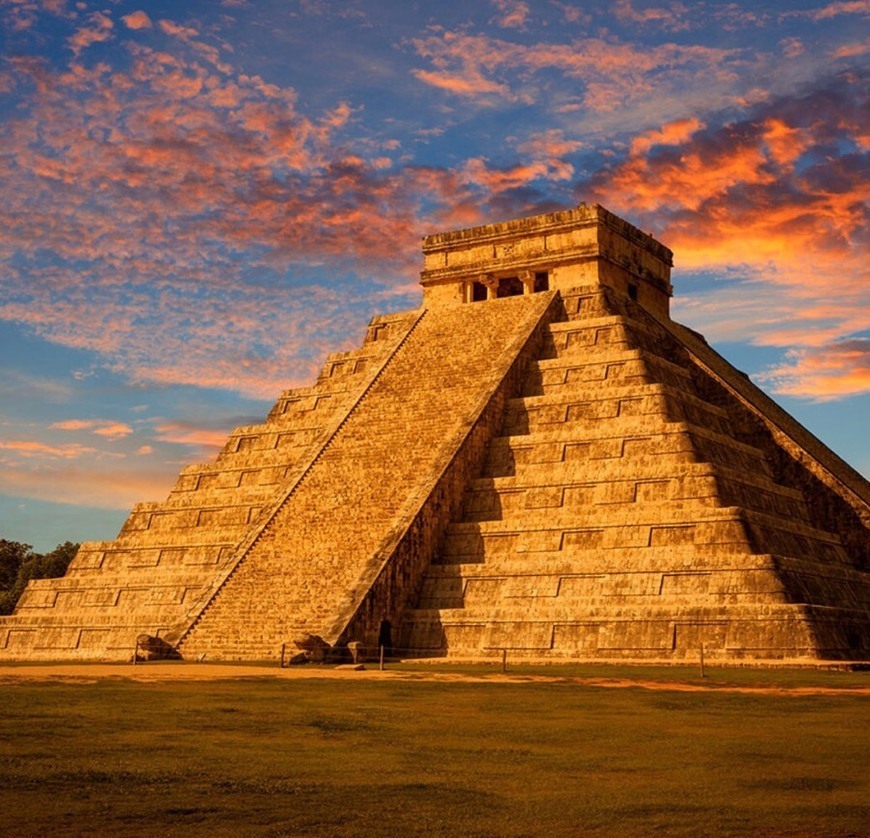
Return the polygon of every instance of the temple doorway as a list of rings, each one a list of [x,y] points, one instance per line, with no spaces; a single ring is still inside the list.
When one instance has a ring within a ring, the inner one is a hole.
[[[517,277],[509,277],[498,280],[497,297],[500,298],[523,295],[525,290],[522,281]]]

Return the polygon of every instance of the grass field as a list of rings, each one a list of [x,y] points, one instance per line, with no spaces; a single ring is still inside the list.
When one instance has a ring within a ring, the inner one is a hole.
[[[299,678],[140,683],[116,679],[81,683],[20,682],[0,684],[0,835],[106,834],[193,835],[604,835],[870,835],[870,770],[868,766],[868,698],[860,695],[796,695],[788,691],[798,685],[867,686],[865,673],[764,672],[734,670],[708,679],[700,692],[595,687],[556,677],[539,682],[461,682]],[[684,672],[597,669],[598,675],[666,680]],[[725,688],[728,683],[785,687],[783,693],[745,694]]]

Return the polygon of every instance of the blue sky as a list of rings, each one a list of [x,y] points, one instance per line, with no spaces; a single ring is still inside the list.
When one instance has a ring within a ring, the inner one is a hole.
[[[50,550],[58,541],[112,539],[135,501],[163,499],[183,464],[211,460],[231,427],[260,421],[282,389],[312,382],[325,353],[357,346],[369,316],[419,305],[420,237],[428,233],[596,201],[653,234],[675,251],[673,317],[696,329],[854,467],[870,474],[870,443],[862,426],[870,412],[870,294],[866,266],[868,1],[782,3],[472,0],[463,3],[383,2],[88,2],[0,0],[0,169],[4,191],[0,221],[0,536]]]

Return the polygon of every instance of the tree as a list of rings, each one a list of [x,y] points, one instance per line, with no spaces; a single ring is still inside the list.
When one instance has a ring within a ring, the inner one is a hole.
[[[23,562],[33,555],[31,545],[0,539],[0,591],[6,591],[14,585],[18,572]]]
[[[46,554],[33,553],[30,545],[0,540],[0,615],[12,613],[27,584],[31,579],[52,578],[63,576],[77,552],[79,545],[68,541],[58,545],[54,550]]]

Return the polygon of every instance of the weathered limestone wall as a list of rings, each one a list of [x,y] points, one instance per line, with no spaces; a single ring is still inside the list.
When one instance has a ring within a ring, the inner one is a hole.
[[[430,236],[423,241],[424,269],[421,275],[425,304],[430,306],[459,303],[465,299],[463,287],[473,282],[521,274],[547,273],[550,288],[565,292],[575,287],[606,285],[625,297],[634,294],[641,304],[663,316],[667,316],[672,289],[670,283],[671,252],[651,237],[599,206],[582,206],[570,210]]]

